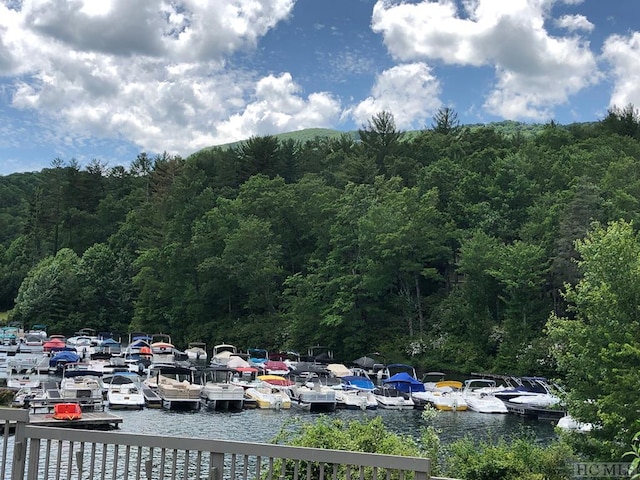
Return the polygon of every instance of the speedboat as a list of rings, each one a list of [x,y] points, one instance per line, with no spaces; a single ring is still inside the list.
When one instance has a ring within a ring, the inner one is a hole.
[[[13,370],[9,375],[6,380],[6,384],[7,388],[14,390],[18,390],[24,388],[36,388],[40,386],[41,380],[39,377],[32,372],[28,372],[24,374],[14,374]]]
[[[337,408],[368,410],[378,409],[378,403],[374,394],[375,386],[369,378],[361,376],[348,375],[341,377],[341,384],[335,387],[336,395]]]
[[[424,392],[419,392],[413,393],[413,398],[423,401],[441,411],[464,411],[469,409],[461,390],[463,385],[462,382],[450,380],[444,380],[429,385],[430,388]],[[425,382],[425,387],[427,386]]]
[[[206,343],[200,342],[191,342],[185,350],[188,360],[195,363],[206,363],[208,356],[206,349]]]
[[[390,385],[384,384],[380,387],[377,387],[373,392],[374,395],[378,404],[378,408],[385,409],[401,410],[408,409],[414,409],[415,404],[411,396],[398,390]]]
[[[213,366],[226,365],[228,361],[231,356],[236,356],[238,352],[236,346],[229,344],[218,344],[213,347],[212,355],[210,364]]]
[[[496,413],[500,414],[509,412],[504,402],[496,397],[493,393],[488,393],[486,389],[496,388],[496,384],[495,380],[485,379],[469,379],[464,381],[464,387],[462,392],[462,396],[467,404],[468,408],[473,411],[481,413]]]
[[[122,372],[117,372],[111,377],[106,390],[107,405],[111,409],[142,409],[145,405],[145,398],[142,391],[138,375],[134,373]]]
[[[590,432],[593,428],[593,424],[591,423],[580,422],[571,416],[567,414],[560,418],[557,423],[557,427],[563,430],[567,431],[586,432]]]
[[[254,402],[257,407],[263,409],[273,409],[277,410],[284,409],[289,409],[291,406],[291,399],[281,385],[273,384],[265,380],[258,380],[259,383],[253,386],[246,387],[244,394],[250,401]]]
[[[383,385],[389,386],[402,393],[406,396],[412,399],[413,406],[416,408],[424,408],[425,403],[417,397],[414,397],[415,393],[425,391],[425,387],[423,383],[417,380],[414,375],[411,374],[406,371],[400,371],[383,381]]]

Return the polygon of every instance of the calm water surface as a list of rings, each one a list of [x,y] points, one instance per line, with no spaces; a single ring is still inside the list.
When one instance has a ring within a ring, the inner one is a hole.
[[[271,442],[282,428],[297,430],[297,421],[306,422],[315,422],[319,415],[294,409],[279,411],[255,409],[236,413],[201,410],[193,412],[167,411],[160,409],[146,409],[139,411],[124,411],[112,412],[124,419],[119,428],[123,432],[192,437],[211,439],[259,442]],[[442,443],[447,444],[468,435],[477,440],[488,440],[493,442],[500,438],[509,439],[527,432],[534,435],[540,443],[547,443],[556,438],[553,423],[525,419],[509,414],[503,415],[466,412],[440,412],[432,423],[439,430]],[[428,425],[421,417],[422,412],[418,410],[399,411],[389,410],[365,411],[339,410],[325,415],[347,421],[358,420],[367,421],[377,416],[381,417],[386,427],[394,433],[420,438],[420,429]]]

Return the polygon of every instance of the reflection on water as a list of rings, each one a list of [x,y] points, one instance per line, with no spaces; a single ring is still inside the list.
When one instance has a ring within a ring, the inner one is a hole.
[[[296,421],[313,422],[319,415],[296,410],[280,411],[255,409],[235,413],[227,412],[216,412],[204,410],[194,412],[168,411],[156,409],[146,409],[139,411],[114,412],[123,418],[119,431],[157,435],[180,436],[213,439],[258,442],[271,442],[285,424],[289,428],[295,428]],[[509,414],[483,414],[467,411],[465,412],[440,412],[431,424],[440,430],[441,441],[445,445],[468,435],[477,440],[496,441],[501,438],[507,439],[522,435],[525,430],[543,444],[557,438],[552,423],[525,419]],[[400,411],[394,410],[360,411],[340,410],[328,415],[347,421],[356,420],[368,420],[378,415],[382,417],[383,422],[390,431],[400,434],[419,438],[421,428],[428,424],[423,420],[419,410]]]

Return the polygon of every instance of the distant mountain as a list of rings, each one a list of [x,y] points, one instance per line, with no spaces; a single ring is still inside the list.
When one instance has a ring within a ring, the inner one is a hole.
[[[302,143],[316,138],[317,137],[327,137],[334,138],[339,137],[344,134],[357,138],[357,131],[344,131],[322,128],[310,128],[297,131],[276,134],[272,135],[280,140],[286,140],[291,139]],[[214,148],[229,149],[238,147],[247,139],[239,141],[202,148],[202,151],[206,151]]]
[[[533,136],[538,134],[544,129],[545,125],[540,123],[534,124],[520,122],[509,120],[484,124],[472,124],[462,125],[462,128],[468,128],[472,130],[485,127],[493,128],[497,131],[507,135],[512,135],[519,133],[525,136]],[[297,131],[275,134],[273,136],[281,140],[286,140],[291,139],[302,143],[320,137],[338,138],[342,135],[349,135],[355,139],[359,138],[357,130],[345,131],[323,128],[310,128]],[[239,141],[202,148],[200,151],[206,151],[214,148],[229,149],[239,147],[247,139]],[[406,139],[411,139],[421,131],[419,130],[405,131]]]

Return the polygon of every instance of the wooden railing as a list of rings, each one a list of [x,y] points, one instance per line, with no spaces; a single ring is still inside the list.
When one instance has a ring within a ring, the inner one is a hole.
[[[300,480],[304,479],[417,480],[436,479],[430,476],[431,463],[428,458],[409,457],[232,441],[145,435],[117,432],[29,425],[29,411],[19,409],[0,408],[0,426],[5,425],[0,455],[0,478],[13,480],[62,479],[213,479]]]

